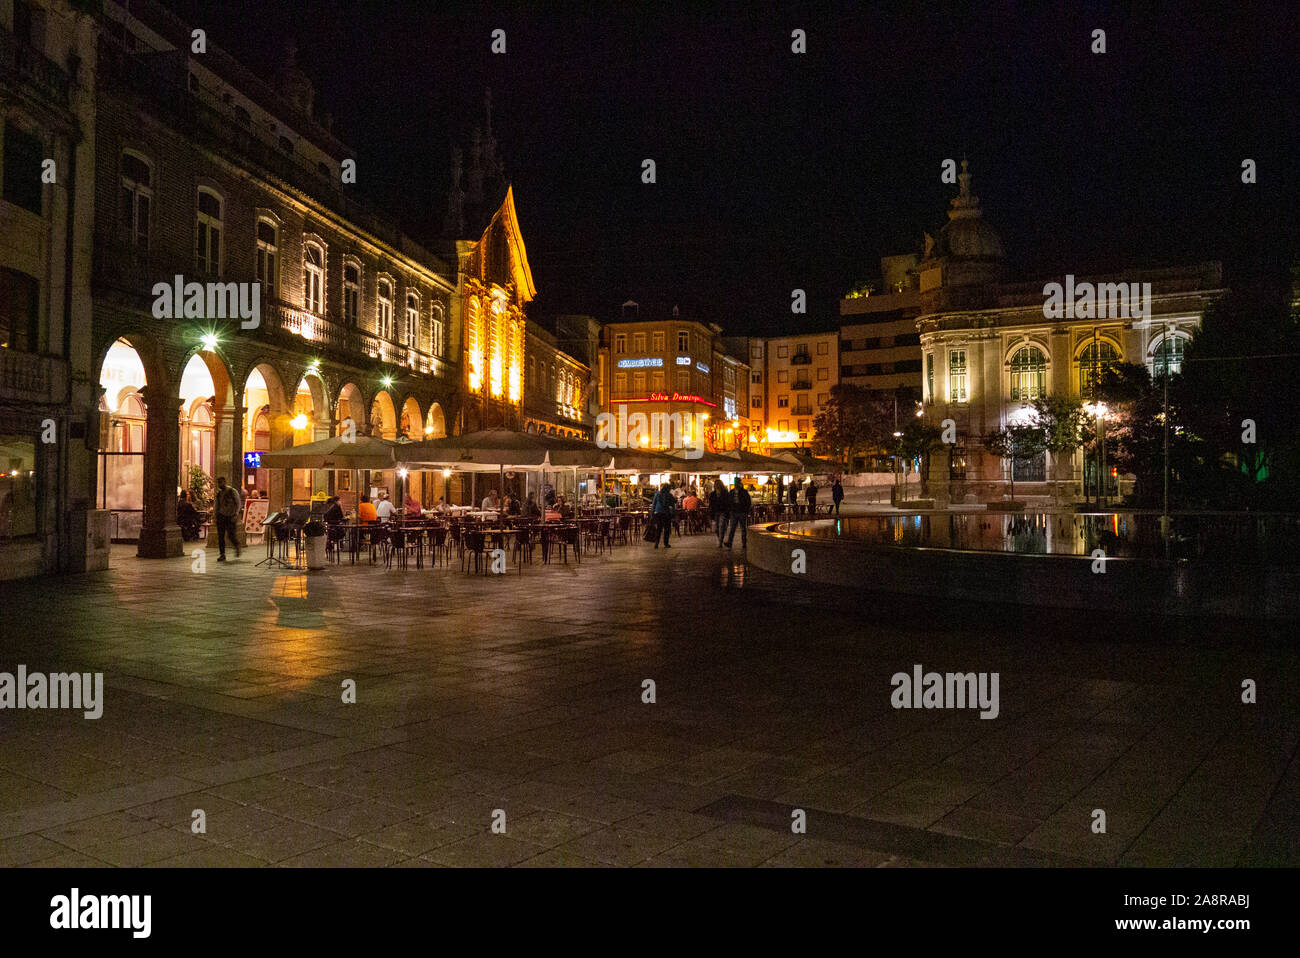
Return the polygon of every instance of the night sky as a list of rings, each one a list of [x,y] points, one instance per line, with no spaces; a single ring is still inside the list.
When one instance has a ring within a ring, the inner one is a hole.
[[[441,233],[452,146],[482,121],[483,89],[493,88],[495,137],[512,183],[539,296],[532,313],[585,312],[610,321],[624,300],[672,306],[738,334],[830,328],[838,323],[838,298],[860,280],[878,280],[879,256],[920,250],[924,231],[937,232],[955,188],[939,181],[942,159],[968,157],[986,218],[1003,236],[1014,278],[1223,259],[1230,284],[1278,274],[1299,257],[1300,5],[1293,2],[1162,5],[1064,2],[745,4],[704,14],[701,2],[591,15],[578,6],[442,3],[169,0],[170,6],[262,76],[272,78],[290,34],[299,41],[299,62],[317,84],[317,113],[333,113],[336,134],[357,151],[359,190],[421,240]],[[790,315],[790,290],[808,290],[808,315]],[[507,55],[489,53],[491,30],[507,30]],[[791,54],[791,29],[807,30],[808,53]],[[656,159],[658,184],[641,184],[641,160]],[[1241,184],[1241,161],[1258,163],[1258,184]],[[1089,52],[1095,28],[1106,30],[1106,54]]]

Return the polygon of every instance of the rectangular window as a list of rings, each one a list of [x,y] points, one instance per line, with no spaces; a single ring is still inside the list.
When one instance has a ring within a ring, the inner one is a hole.
[[[38,487],[35,474],[36,460],[36,442],[34,436],[12,435],[0,435],[0,448],[3,452],[0,461],[0,540],[36,535],[36,491]]]
[[[934,389],[934,353],[928,353],[926,357],[926,402],[933,402],[935,394]]]
[[[788,345],[778,345],[778,358],[788,358],[789,350]]]
[[[685,330],[679,330],[677,336],[677,352],[680,354],[685,354],[689,352],[689,331]]]
[[[809,430],[809,419],[799,419],[797,422],[797,430],[800,434],[802,439]]]
[[[627,373],[615,373],[614,382],[614,390],[617,397],[622,398],[626,397],[627,383]]]
[[[633,351],[638,354],[645,353],[646,344],[646,337],[645,333],[633,333]]]
[[[752,374],[752,384],[762,384],[762,374],[757,372]]]
[[[968,401],[968,380],[966,350],[962,349],[954,349],[949,352],[949,390],[951,402],[963,403]]]
[[[633,374],[632,388],[634,393],[639,396],[646,391],[646,376],[644,372],[638,371]]]
[[[278,237],[276,227],[270,222],[259,219],[256,230],[256,243],[257,247],[256,272],[257,279],[263,288],[262,296],[269,299],[278,298],[277,282],[278,278]]]
[[[615,354],[626,354],[626,334],[619,334],[615,336]]]
[[[654,391],[663,391],[665,386],[664,372],[661,370],[654,370],[651,375],[651,389]]]
[[[355,325],[359,312],[359,268],[354,264],[346,264],[344,268],[343,293],[343,319],[349,325]]]
[[[778,370],[778,377],[777,381],[780,383],[788,382],[789,376],[789,370]]]
[[[214,277],[219,275],[221,255],[222,213],[222,201],[216,194],[205,189],[200,189],[197,196],[196,231],[196,269],[199,273]]]
[[[657,331],[652,334],[652,350],[657,353],[661,353],[664,351],[665,335],[664,331]]]
[[[0,267],[0,346],[20,351],[34,353],[39,352],[38,335],[39,282],[36,278],[16,270]]]
[[[818,355],[828,355],[828,343],[824,342],[820,342],[818,345],[818,349],[817,351]]]
[[[967,471],[967,450],[964,443],[955,443],[952,449],[950,461],[950,479],[956,481],[965,480]]]
[[[755,396],[751,398],[751,408],[758,409],[762,409],[762,398]]]
[[[778,421],[778,430],[782,432],[787,432],[789,428],[789,421],[784,419]]]
[[[687,370],[678,370],[676,376],[676,391],[683,394],[688,394],[690,391],[690,372]]]
[[[817,369],[817,379],[820,381],[828,381],[829,377],[829,369],[824,367]]]
[[[784,395],[783,396],[779,396],[777,402],[778,408],[789,408],[789,397]]]
[[[41,140],[7,121],[4,128],[3,161],[3,199],[39,216],[42,212],[42,185],[41,180],[43,153]]]
[[[825,406],[829,400],[829,393],[819,393],[817,401],[819,407]]]

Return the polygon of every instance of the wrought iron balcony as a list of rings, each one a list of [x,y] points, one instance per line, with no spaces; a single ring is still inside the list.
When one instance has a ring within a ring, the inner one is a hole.
[[[792,390],[810,390],[813,386],[812,380],[800,379],[796,379],[791,385]]]
[[[0,28],[0,77],[7,79],[16,78],[35,88],[47,99],[65,109],[69,106],[70,81],[67,73],[37,49],[20,40],[8,29]]]
[[[810,365],[812,361],[811,354],[804,352],[797,352],[790,357],[790,365]]]

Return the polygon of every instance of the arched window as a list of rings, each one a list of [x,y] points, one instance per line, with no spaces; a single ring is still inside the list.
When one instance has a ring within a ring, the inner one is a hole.
[[[343,318],[348,325],[355,325],[359,314],[360,284],[360,265],[353,261],[345,261],[343,269]]]
[[[272,220],[265,218],[258,218],[256,232],[257,255],[256,264],[257,281],[264,287],[264,295],[273,298],[278,298],[278,264],[279,260],[278,247],[278,228]]]
[[[1010,397],[1012,401],[1028,402],[1046,396],[1046,358],[1037,346],[1026,345],[1018,349],[1013,356],[1010,365]]]
[[[419,317],[419,296],[413,292],[408,292],[406,303],[405,344],[410,348],[415,348],[417,344]]]
[[[315,243],[308,243],[304,248],[304,275],[303,279],[304,295],[304,307],[307,311],[318,314],[324,311],[324,287],[325,255],[323,249]]]
[[[1168,374],[1180,374],[1183,362],[1187,337],[1173,333],[1166,333],[1160,337],[1152,353],[1151,370],[1153,378],[1161,378]]]
[[[153,195],[152,168],[149,162],[138,154],[127,152],[122,154],[121,203],[122,227],[129,243],[142,249],[148,249],[150,234],[150,216]]]
[[[435,357],[442,357],[445,352],[444,311],[441,303],[434,303],[432,310],[432,352]]]
[[[391,282],[385,279],[381,279],[378,284],[378,334],[382,339],[391,340],[393,332],[393,304],[392,299],[393,295]]]
[[[221,263],[222,213],[222,199],[216,191],[206,187],[200,187],[197,196],[196,249],[196,270],[201,274],[212,276],[219,276]]]
[[[1119,356],[1112,344],[1103,340],[1093,340],[1080,353],[1078,358],[1079,370],[1080,395],[1090,397],[1096,383],[1104,371],[1116,365],[1119,361]]]

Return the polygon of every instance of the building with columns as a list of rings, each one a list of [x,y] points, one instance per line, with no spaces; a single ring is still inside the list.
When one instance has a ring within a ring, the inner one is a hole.
[[[929,246],[918,268],[922,306],[915,325],[920,335],[924,410],[927,421],[939,427],[951,419],[957,443],[941,445],[930,455],[927,489],[938,505],[996,501],[1006,496],[1010,465],[984,450],[980,438],[1016,420],[1034,398],[1047,395],[1076,397],[1082,405],[1090,398],[1091,383],[1106,365],[1119,362],[1146,364],[1154,374],[1179,368],[1185,344],[1199,324],[1206,306],[1225,292],[1219,263],[1162,269],[1128,269],[1112,275],[1073,276],[1074,289],[1108,290],[1107,306],[1072,310],[1073,317],[1045,308],[1047,283],[1070,287],[1066,275],[1019,283],[1006,283],[1006,256],[999,236],[983,218],[978,197],[971,192],[971,176],[963,160],[959,195],[950,202],[949,221]],[[1047,454],[1016,465],[1017,496],[1071,498],[1081,492],[1085,467],[1081,451],[1053,463]],[[1118,283],[1142,294],[1150,286],[1145,302],[1117,302]]]
[[[136,543],[140,556],[180,555],[183,541],[176,522],[177,488],[189,489],[198,471],[265,494],[274,510],[332,491],[351,504],[358,494],[348,474],[260,468],[255,454],[340,434],[351,424],[363,435],[441,436],[459,413],[462,345],[455,266],[425,249],[351,195],[351,150],[334,136],[314,105],[314,90],[289,49],[277,82],[267,84],[208,41],[204,53],[191,52],[191,26],[149,0],[123,5],[106,0],[99,18],[100,36],[96,98],[92,374],[100,386],[96,507],[114,514],[114,539]],[[178,318],[158,314],[156,287],[180,277],[186,282],[232,284],[259,291],[260,315],[254,320],[222,318],[208,306]],[[393,476],[377,474],[361,481],[396,488]],[[428,499],[436,493],[416,484],[413,493]]]

